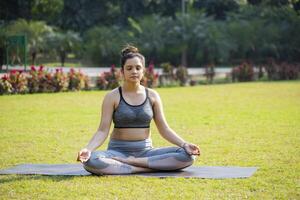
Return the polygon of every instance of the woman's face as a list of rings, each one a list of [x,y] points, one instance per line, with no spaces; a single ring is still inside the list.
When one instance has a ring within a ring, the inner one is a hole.
[[[127,59],[124,65],[123,69],[124,81],[135,82],[140,82],[143,76],[144,72],[144,67],[140,58],[136,57],[132,57],[134,58]]]

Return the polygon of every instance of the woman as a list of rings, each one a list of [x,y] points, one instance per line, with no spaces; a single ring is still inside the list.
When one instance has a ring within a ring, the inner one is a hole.
[[[146,88],[140,85],[145,69],[145,58],[138,51],[138,49],[132,46],[128,46],[122,50],[121,61],[121,70],[124,78],[124,82],[122,86],[113,90],[106,95],[103,100],[100,126],[86,147],[79,152],[77,160],[82,162],[85,169],[94,174],[126,174],[142,172],[149,172],[161,170],[175,170],[184,168],[192,165],[195,155],[200,155],[200,150],[196,145],[186,142],[169,127],[164,116],[161,100],[157,92],[151,89]],[[150,123],[153,118],[160,134],[168,141],[178,146],[178,147],[153,148],[150,136]],[[103,144],[108,135],[112,120],[114,123],[114,128],[111,134],[109,144],[106,151],[94,151]]]

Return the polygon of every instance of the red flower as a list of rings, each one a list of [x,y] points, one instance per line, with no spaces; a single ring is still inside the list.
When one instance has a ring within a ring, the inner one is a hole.
[[[42,65],[39,66],[39,71],[43,71],[44,66]]]
[[[149,73],[153,73],[154,69],[154,64],[152,63],[150,63],[148,67],[148,71]]]
[[[36,69],[34,65],[32,65],[31,68],[32,71],[36,71]]]
[[[16,74],[17,72],[17,70],[12,70],[11,69],[10,74]]]
[[[6,74],[1,78],[3,81],[7,81],[8,80],[8,76]]]
[[[111,70],[111,73],[114,73],[115,71],[115,65],[113,63],[111,66],[110,72]]]

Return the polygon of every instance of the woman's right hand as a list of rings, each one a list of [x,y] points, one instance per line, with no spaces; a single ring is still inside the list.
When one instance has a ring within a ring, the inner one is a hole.
[[[78,152],[77,162],[78,161],[79,161],[83,163],[84,162],[88,161],[91,155],[91,151],[85,148],[81,150]]]

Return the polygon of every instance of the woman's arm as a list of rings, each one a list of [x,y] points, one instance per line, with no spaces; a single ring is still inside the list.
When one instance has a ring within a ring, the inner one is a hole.
[[[153,101],[154,116],[154,120],[159,132],[162,136],[164,138],[168,141],[180,147],[182,147],[189,153],[195,155],[200,155],[200,148],[195,145],[187,142],[178,135],[177,135],[175,131],[170,128],[166,120],[164,115],[162,103],[159,95],[156,91],[152,90],[151,91]]]
[[[159,95],[156,91],[152,90],[153,98],[151,99],[154,99],[153,105],[154,115],[154,120],[159,132],[162,136],[164,138],[168,141],[178,146],[182,147],[183,144],[186,143],[185,141],[170,128],[166,120],[164,115],[162,103]]]
[[[112,119],[113,112],[114,106],[113,102],[112,93],[108,93],[105,97],[102,104],[101,121],[97,131],[96,132],[85,148],[91,151],[93,151],[103,144],[107,137],[109,133],[111,123]]]
[[[113,110],[114,108],[113,94],[112,92],[107,94],[104,98],[102,105],[101,117],[101,121],[97,131],[96,132],[93,136],[92,138],[86,146],[86,147],[82,149],[78,152],[77,161],[86,162],[90,157],[92,151],[93,151],[103,144],[107,137],[108,136],[111,123],[112,119]]]

